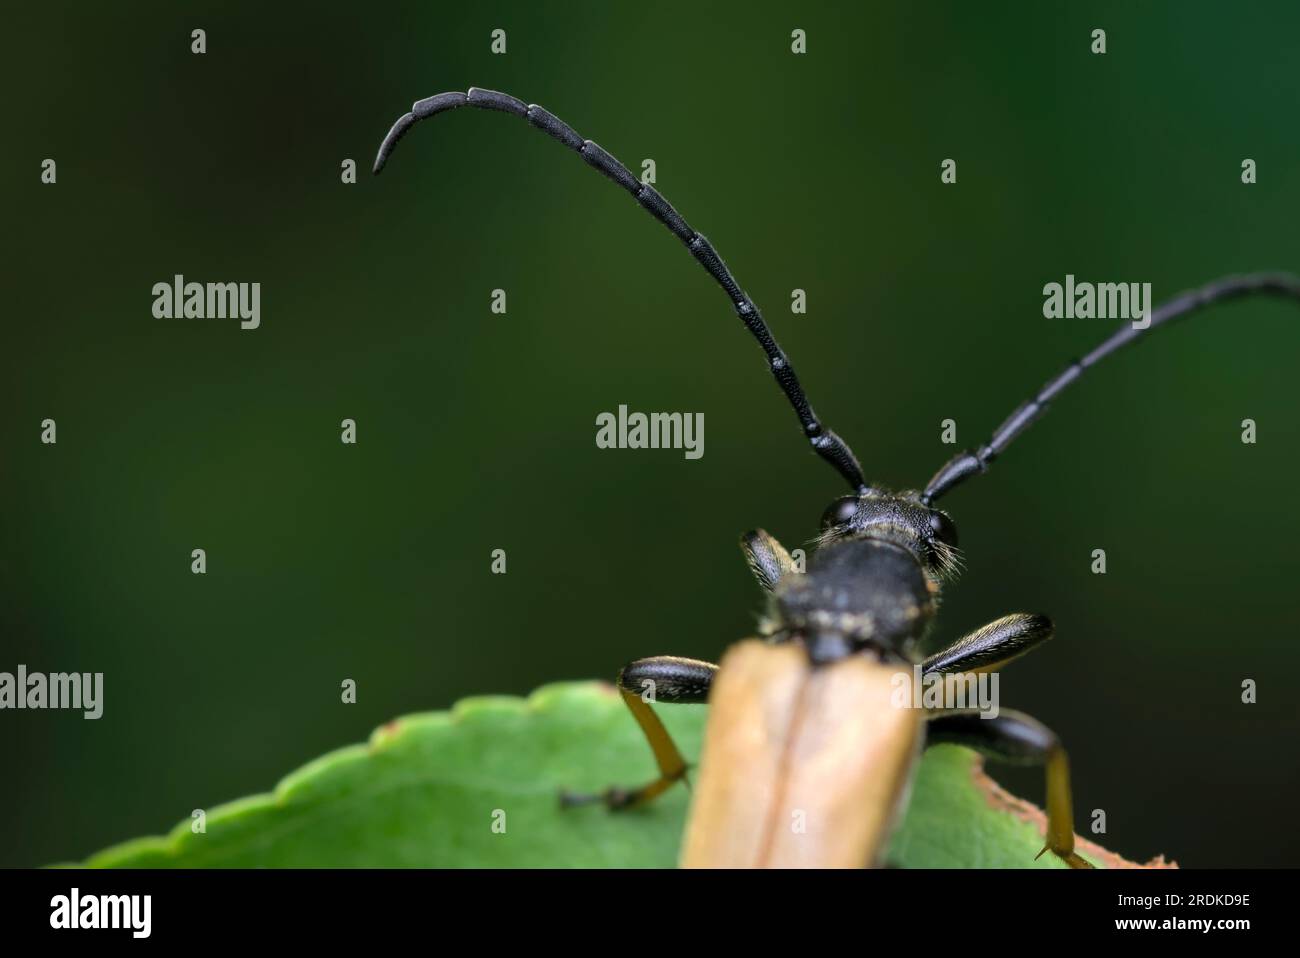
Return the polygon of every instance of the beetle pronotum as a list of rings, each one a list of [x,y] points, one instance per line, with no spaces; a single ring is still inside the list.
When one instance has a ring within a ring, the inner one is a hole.
[[[967,745],[994,759],[1043,765],[1046,773],[1046,850],[1075,867],[1091,867],[1075,852],[1068,763],[1064,749],[1053,731],[1026,714],[1005,710],[989,720],[970,710],[920,711],[892,704],[893,677],[917,663],[925,675],[963,675],[993,671],[1051,637],[1054,626],[1044,615],[1012,614],[988,624],[922,661],[917,650],[935,615],[940,586],[956,572],[960,561],[955,526],[934,504],[961,482],[984,471],[1084,371],[1121,347],[1201,307],[1247,294],[1266,293],[1300,299],[1300,279],[1286,274],[1255,274],[1225,279],[1180,295],[1153,311],[1145,328],[1127,323],[1081,359],[1072,362],[1011,414],[982,447],[953,456],[921,490],[891,491],[868,484],[850,447],[816,417],[791,364],[752,303],[706,238],[694,230],[653,187],[642,183],[612,155],[542,108],[498,92],[473,88],[422,98],[395,123],[379,148],[373,172],[380,172],[400,138],[419,120],[466,105],[513,114],[553,137],[633,195],[638,203],[675,235],[727,293],[740,318],[758,343],[813,448],[847,481],[853,493],[834,501],[823,515],[819,546],[804,574],[777,540],[760,529],[743,535],[740,546],[769,603],[759,638],[746,640],[730,649],[720,665],[668,655],[637,660],[619,671],[618,689],[651,746],[660,775],[645,785],[563,797],[566,805],[598,802],[617,810],[650,801],[685,778],[689,767],[642,693],[651,687],[655,703],[711,703],[701,769],[681,856],[686,866],[860,866],[878,863],[919,751],[926,743],[953,742]],[[805,829],[787,825],[793,812],[804,815]]]

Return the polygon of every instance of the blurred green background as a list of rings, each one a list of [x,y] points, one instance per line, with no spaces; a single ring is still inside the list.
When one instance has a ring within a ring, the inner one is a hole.
[[[1153,282],[1157,298],[1237,270],[1299,268],[1295,4],[961,4],[519,4],[26,6],[13,8],[6,33],[5,270],[0,669],[104,671],[105,717],[93,723],[65,711],[0,713],[0,865],[70,860],[252,791],[400,713],[444,707],[465,694],[526,691],[549,680],[611,676],[629,658],[664,652],[711,658],[752,629],[759,599],[735,540],[758,524],[793,546],[808,538],[840,480],[814,456],[723,295],[669,234],[576,157],[515,118],[467,109],[416,128],[380,180],[366,172],[382,135],[415,98],[478,84],[542,104],[634,168],[653,157],[660,191],[717,246],[790,353],[822,417],[853,444],[871,478],[899,488],[922,484],[954,449],[940,444],[940,420],[955,418],[961,446],[974,444],[1065,362],[1110,332],[1111,322],[1043,319],[1041,286],[1065,278]],[[1072,751],[1078,828],[1104,808],[1107,845],[1133,858],[1167,853],[1186,865],[1296,865],[1296,637],[1297,309],[1264,300],[1224,307],[1101,365],[994,468],[945,500],[960,527],[970,571],[948,591],[937,641],[1017,609],[1051,614],[1058,639],[1003,675],[1002,700],[1053,725]],[[594,417],[617,406],[705,413],[705,456],[596,449]],[[263,324],[152,318],[151,286],[178,273],[192,280],[261,282]],[[1040,774],[1020,770],[997,777],[1041,802]],[[42,158],[58,160],[58,186],[39,184]],[[507,289],[508,315],[489,313],[489,291]],[[359,444],[339,443],[342,418],[358,420]],[[58,445],[37,441],[44,417],[58,420]],[[489,574],[492,549],[508,550],[508,575]],[[1258,160],[1259,184],[1240,184],[1242,158]],[[943,158],[958,159],[958,184],[939,184]],[[1259,681],[1259,704],[1240,704],[1242,679]],[[190,551],[207,549],[208,575],[190,574]],[[1089,573],[1092,549],[1107,549],[1109,574]],[[1108,53],[1088,52],[1093,27],[1108,30]],[[808,315],[790,314],[793,288],[808,290]],[[339,182],[343,158],[362,168],[356,186]],[[1258,421],[1258,445],[1239,442],[1244,417]],[[507,29],[508,54],[488,52],[495,27]],[[189,53],[193,28],[207,30],[207,55]],[[793,28],[807,30],[808,54],[790,54]],[[342,679],[357,680],[358,703],[340,704]]]

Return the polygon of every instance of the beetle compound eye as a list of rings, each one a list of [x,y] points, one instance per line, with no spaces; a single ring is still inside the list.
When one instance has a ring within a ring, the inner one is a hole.
[[[943,513],[935,511],[930,514],[930,526],[932,535],[934,539],[956,549],[958,543],[957,531],[953,522]]]
[[[836,500],[827,508],[822,517],[821,526],[823,531],[848,523],[857,514],[859,499],[854,496],[846,496]]]

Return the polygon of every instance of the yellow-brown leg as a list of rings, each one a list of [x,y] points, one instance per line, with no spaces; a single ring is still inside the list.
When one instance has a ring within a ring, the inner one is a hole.
[[[928,723],[927,744],[950,743],[969,747],[994,760],[1018,764],[1044,765],[1046,774],[1046,810],[1047,816],[1046,845],[1037,858],[1048,850],[1074,868],[1094,867],[1075,852],[1071,790],[1068,757],[1057,736],[1049,728],[1026,714],[1003,709],[995,718],[982,718],[978,711],[936,712]]]
[[[660,773],[658,778],[638,788],[610,787],[599,793],[589,794],[561,793],[561,804],[565,807],[599,803],[616,810],[642,805],[662,794],[680,781],[686,781],[688,765],[650,703],[701,703],[707,700],[708,690],[718,666],[703,661],[667,656],[637,660],[619,672],[617,683],[623,700],[637,722],[651,749]]]
[[[1058,740],[1046,756],[1046,810],[1048,819],[1047,842],[1036,858],[1050,850],[1074,868],[1093,868],[1091,864],[1074,852],[1074,842],[1072,800],[1068,756]]]

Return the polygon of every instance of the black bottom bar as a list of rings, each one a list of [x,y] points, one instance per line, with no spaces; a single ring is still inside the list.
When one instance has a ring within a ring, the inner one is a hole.
[[[827,921],[827,932],[853,927],[864,946],[875,928],[926,946],[949,940],[954,948],[975,940],[1005,942],[1129,938],[1139,944],[1209,940],[1228,947],[1261,933],[1268,939],[1294,932],[1293,871],[998,871],[753,872],[323,871],[124,871],[42,870],[0,872],[0,941],[43,939],[82,947],[141,938],[175,944],[317,943],[334,948],[349,942],[482,940],[497,946],[508,941],[588,948],[644,934],[648,947],[682,937],[683,925],[725,930],[733,951],[738,938],[764,939],[778,925],[790,931]],[[117,922],[119,928],[70,927]]]

